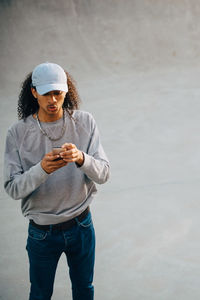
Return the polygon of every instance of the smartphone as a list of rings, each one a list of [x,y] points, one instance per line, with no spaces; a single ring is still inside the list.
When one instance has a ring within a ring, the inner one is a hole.
[[[52,149],[52,153],[55,155],[60,153],[65,151],[64,150],[64,149],[60,147],[53,147]],[[56,159],[55,160],[55,161],[63,159],[60,157]]]

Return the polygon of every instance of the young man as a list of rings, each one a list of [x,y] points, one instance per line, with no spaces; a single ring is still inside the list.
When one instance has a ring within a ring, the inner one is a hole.
[[[5,158],[5,189],[10,196],[15,199],[22,199],[21,205],[23,215],[29,219],[29,226],[27,244],[26,248],[28,253],[30,265],[30,300],[51,300],[56,269],[60,257],[63,252],[66,254],[72,286],[73,300],[92,300],[94,296],[93,279],[95,248],[95,235],[89,206],[97,190],[95,183],[101,184],[107,182],[109,175],[109,163],[100,142],[98,130],[93,118],[89,113],[78,110],[79,100],[77,91],[69,74],[56,64],[50,63],[43,63],[36,67],[23,83],[18,104],[18,115],[20,120],[9,128],[6,141]]]

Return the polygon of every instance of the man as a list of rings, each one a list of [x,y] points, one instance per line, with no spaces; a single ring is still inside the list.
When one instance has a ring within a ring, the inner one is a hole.
[[[70,75],[57,64],[49,63],[43,63],[36,67],[23,83],[18,104],[18,115],[20,120],[9,128],[6,141],[4,173],[5,171],[5,189],[10,196],[15,199],[22,199],[21,205],[23,215],[29,219],[29,226],[27,244],[26,248],[28,253],[30,266],[30,280],[31,284],[29,300],[51,300],[56,269],[60,257],[63,252],[66,254],[72,286],[73,300],[90,300],[94,298],[93,277],[95,249],[95,235],[89,207],[96,191],[95,183],[101,184],[107,182],[109,175],[109,163],[100,142],[98,130],[93,118],[89,113],[77,110],[79,103],[78,94]]]

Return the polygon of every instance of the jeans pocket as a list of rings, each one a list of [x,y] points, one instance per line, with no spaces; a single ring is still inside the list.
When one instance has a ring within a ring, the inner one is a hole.
[[[29,225],[28,234],[28,236],[32,239],[36,240],[41,241],[45,239],[47,235],[47,232],[34,227],[35,226]]]
[[[93,224],[92,219],[92,217],[90,211],[87,216],[81,221],[77,220],[80,227],[84,228],[88,228]]]

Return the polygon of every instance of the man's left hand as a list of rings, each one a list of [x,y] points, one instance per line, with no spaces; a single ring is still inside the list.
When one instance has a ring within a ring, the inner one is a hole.
[[[61,153],[60,152],[60,157],[66,162],[75,162],[80,166],[82,165],[84,161],[84,157],[82,151],[81,151],[78,149],[77,149],[76,145],[75,145],[71,143],[66,143],[62,145],[62,148],[66,150],[65,151]]]

